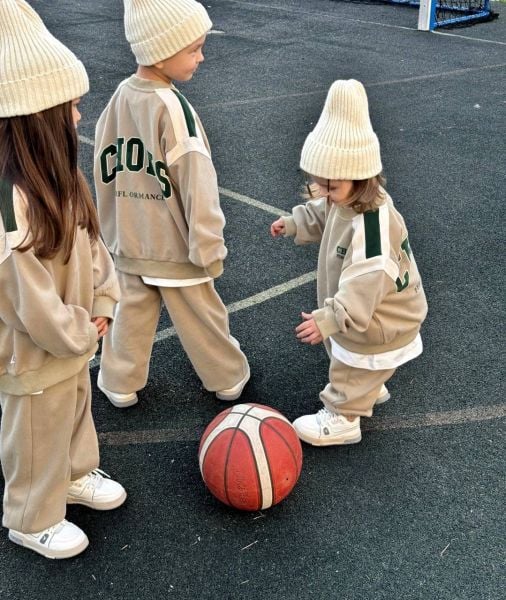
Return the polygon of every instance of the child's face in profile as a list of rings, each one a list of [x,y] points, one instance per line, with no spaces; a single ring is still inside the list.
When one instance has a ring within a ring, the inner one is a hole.
[[[172,81],[187,81],[191,79],[196,71],[200,63],[204,62],[203,47],[206,39],[206,35],[204,35],[171,57],[154,65],[164,76]]]
[[[346,205],[353,192],[353,180],[329,180],[317,177],[313,177],[314,182],[319,186],[321,197],[327,197],[330,202],[341,205]]]

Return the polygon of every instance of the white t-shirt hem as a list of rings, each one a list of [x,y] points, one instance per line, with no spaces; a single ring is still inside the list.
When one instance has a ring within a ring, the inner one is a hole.
[[[332,355],[338,360],[352,367],[370,370],[383,370],[396,368],[420,355],[423,351],[423,346],[420,334],[417,334],[413,341],[401,348],[382,353],[374,354],[362,354],[349,351],[338,344],[334,339],[330,338],[332,350]]]
[[[142,276],[142,279],[145,284],[158,287],[187,287],[197,285],[208,282],[212,280],[212,278],[208,276],[207,277],[188,279],[174,279],[158,278],[146,276]]]

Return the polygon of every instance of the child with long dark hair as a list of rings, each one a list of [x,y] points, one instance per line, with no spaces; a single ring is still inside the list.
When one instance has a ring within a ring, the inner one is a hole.
[[[126,491],[99,470],[98,442],[91,412],[91,392],[88,362],[96,351],[98,339],[105,335],[120,293],[111,259],[99,236],[98,218],[88,187],[77,165],[78,99],[88,91],[88,79],[83,64],[47,30],[39,17],[24,0],[0,0],[0,14],[0,246],[0,402],[2,410],[0,454],[5,482],[3,522],[12,541],[50,558],[65,558],[76,555],[88,546],[88,538],[80,528],[65,520],[66,504],[78,503],[100,510],[114,509],[125,501]]]

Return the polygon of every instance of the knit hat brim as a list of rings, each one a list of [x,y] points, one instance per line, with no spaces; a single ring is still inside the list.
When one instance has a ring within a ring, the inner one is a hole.
[[[20,80],[0,82],[0,117],[12,117],[33,114],[73,100],[81,97],[89,91],[89,80],[84,66],[77,58],[74,64],[49,73],[37,74]],[[59,82],[55,86],[55,81]]]
[[[361,180],[370,178],[379,174],[383,169],[380,156],[380,149],[378,139],[373,140],[366,146],[353,150],[348,150],[321,144],[311,132],[308,136],[303,146],[300,163],[301,169],[309,175],[331,180]]]

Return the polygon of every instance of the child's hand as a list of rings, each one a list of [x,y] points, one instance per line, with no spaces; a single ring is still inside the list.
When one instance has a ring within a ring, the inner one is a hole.
[[[97,328],[98,332],[98,336],[100,340],[103,336],[107,334],[109,325],[109,319],[105,317],[93,317],[91,320],[92,324],[93,322]]]
[[[307,313],[302,312],[301,314],[304,320],[301,324],[297,326],[296,330],[296,335],[299,340],[304,343],[308,343],[312,345],[315,345],[322,342],[323,338],[319,329],[312,315]]]
[[[271,224],[270,230],[271,234],[273,237],[277,237],[284,234],[285,232],[285,226],[284,221],[281,217]]]

